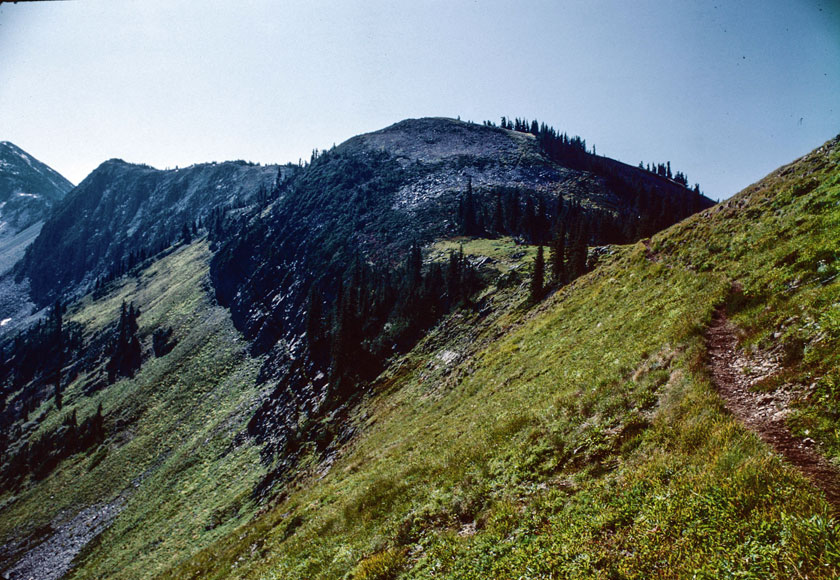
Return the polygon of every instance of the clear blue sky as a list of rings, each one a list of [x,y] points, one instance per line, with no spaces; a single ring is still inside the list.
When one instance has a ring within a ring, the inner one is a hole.
[[[632,163],[669,160],[714,198],[724,198],[840,133],[840,2],[813,0],[713,1],[557,1],[357,0],[305,1],[231,0],[222,2],[78,0],[0,5],[0,140],[11,140],[77,183],[101,162],[112,157],[164,167],[231,158],[280,163],[309,157],[310,152],[409,117],[448,116],[478,121],[506,116],[536,117],[596,145],[598,152]]]

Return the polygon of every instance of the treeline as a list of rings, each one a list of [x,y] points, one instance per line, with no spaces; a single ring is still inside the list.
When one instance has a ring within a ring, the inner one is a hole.
[[[33,441],[26,441],[26,430],[21,427],[31,420],[31,413],[52,396],[57,411],[64,406],[64,389],[82,372],[101,368],[108,380],[94,378],[79,388],[82,394],[88,394],[121,378],[134,376],[144,361],[137,319],[141,312],[132,304],[123,302],[117,323],[85,343],[80,324],[63,322],[64,307],[58,302],[46,317],[15,337],[0,348],[0,467],[0,489],[17,485],[28,474],[37,479],[45,476],[63,459],[101,442],[105,436],[101,405],[95,414],[78,424],[75,409],[68,414],[61,427]],[[171,328],[159,328],[152,335],[153,356],[164,356],[176,345]]]
[[[132,377],[142,364],[142,349],[137,333],[139,329],[137,319],[140,313],[139,309],[135,309],[133,303],[127,305],[123,301],[115,339],[108,347],[109,357],[105,367],[110,385],[119,377]]]
[[[543,150],[551,157],[557,159],[564,159],[580,165],[585,165],[587,161],[586,155],[597,156],[594,144],[591,151],[587,150],[586,141],[579,136],[570,137],[567,133],[558,131],[552,127],[535,119],[530,121],[524,118],[508,119],[502,115],[499,127],[510,130],[534,135],[538,140]],[[638,167],[648,172],[673,181],[688,188],[688,179],[685,173],[678,171],[672,174],[670,160],[665,163],[648,163],[646,167],[642,161]],[[497,127],[495,123],[489,120],[484,122],[484,126]],[[695,183],[694,190],[699,193],[700,185]]]
[[[211,249],[215,249],[220,241],[224,241],[244,228],[250,215],[267,206],[283,188],[279,183],[273,191],[261,185],[254,198],[254,204],[247,204],[240,206],[227,205],[212,208],[208,214],[183,223],[179,233],[165,236],[150,246],[125,251],[119,247],[114,253],[115,257],[111,265],[94,283],[93,290],[100,293],[104,290],[107,284],[122,277],[136,272],[138,267],[163,257],[180,244],[190,244],[205,234],[211,245]],[[249,208],[253,211],[244,211]]]
[[[10,438],[4,433],[0,434],[0,456],[4,468],[0,472],[0,490],[15,490],[29,476],[36,480],[44,479],[64,459],[74,454],[85,451],[103,442],[105,438],[104,420],[101,403],[95,413],[78,423],[75,409],[68,414],[59,427],[30,442],[26,442],[14,451],[9,449]]]
[[[305,340],[311,357],[317,367],[327,371],[330,405],[338,406],[352,396],[358,386],[373,379],[381,372],[388,357],[409,350],[424,333],[455,308],[475,306],[470,299],[488,283],[461,252],[451,252],[445,263],[433,262],[424,265],[419,244],[414,243],[406,254],[403,264],[396,268],[376,267],[358,257],[344,273],[335,278],[325,278],[311,284],[306,304]],[[547,274],[539,277],[539,289],[532,294],[541,297],[547,288],[568,283],[587,271],[588,248],[591,243],[621,243],[625,238],[619,220],[610,212],[583,208],[579,203],[565,203],[560,199],[550,203],[546,197],[512,188],[496,188],[491,192],[492,203],[479,199],[469,181],[459,202],[457,219],[462,235],[469,236],[513,235],[530,244],[550,246],[550,260]]]
[[[115,257],[110,267],[106,268],[105,272],[96,279],[93,288],[94,292],[101,292],[107,284],[126,275],[136,272],[136,268],[148,263],[148,261],[160,259],[173,249],[176,244],[181,243],[189,244],[204,231],[202,218],[200,217],[193,221],[183,223],[179,235],[166,235],[155,242],[151,245],[125,251],[123,247],[118,247],[114,253]]]
[[[471,237],[493,237],[507,235],[512,236],[532,245],[546,244],[553,238],[555,230],[563,223],[570,232],[579,230],[578,222],[585,222],[586,241],[599,244],[624,244],[638,239],[635,224],[628,220],[622,221],[615,213],[599,208],[582,208],[579,202],[566,202],[559,196],[554,196],[511,187],[493,187],[482,194],[475,193],[470,179],[466,189],[459,199],[457,221],[460,234]]]
[[[484,283],[462,252],[451,252],[445,264],[434,262],[424,267],[419,246],[414,243],[401,267],[393,270],[377,270],[360,259],[355,262],[346,275],[336,283],[324,287],[314,283],[309,292],[305,336],[311,355],[321,368],[328,369],[331,408],[340,405],[355,393],[358,385],[371,380],[381,372],[388,357],[408,350],[423,333],[454,308],[471,305],[470,299]],[[329,305],[323,296],[332,288],[338,287],[334,300]]]
[[[609,188],[618,195],[626,206],[634,209],[637,216],[648,216],[647,222],[634,224],[634,230],[626,234],[627,242],[651,235],[713,204],[702,193],[698,182],[689,190],[687,175],[679,170],[672,174],[670,161],[633,167],[606,157],[598,156],[594,146],[589,150],[585,140],[578,136],[571,136],[537,120],[517,119],[512,120],[502,117],[500,126],[506,129],[534,135],[546,156],[559,164],[575,169],[589,171],[604,178]],[[486,126],[496,127],[495,122],[485,121]]]
[[[140,367],[143,359],[137,321],[140,311],[131,304],[123,303],[117,324],[86,344],[84,340],[81,325],[75,322],[65,323],[63,319],[64,306],[58,301],[48,315],[0,347],[0,428],[4,429],[18,420],[27,421],[31,413],[46,399],[52,396],[58,409],[62,409],[64,387],[75,379],[80,371],[94,369],[103,359],[109,385],[120,377],[132,377]],[[171,338],[171,329],[158,329],[155,336],[155,352],[159,357],[170,351],[174,344]]]
[[[688,177],[683,173],[679,171],[672,175],[670,160],[665,163],[648,163],[646,167],[643,161],[639,163],[638,168],[667,179],[670,179],[688,188]],[[700,194],[700,188],[699,183],[696,183],[694,187],[694,192]]]
[[[47,317],[38,321],[25,332],[20,334],[0,348],[0,428],[8,427],[8,422],[2,420],[9,404],[15,404],[15,415],[25,418],[40,404],[44,392],[53,391],[58,409],[62,407],[62,386],[75,375],[64,377],[62,373],[65,362],[75,360],[82,348],[83,343],[81,327],[77,323],[65,324],[63,320],[64,306],[57,301]],[[11,395],[19,391],[18,396],[11,402],[7,401]],[[31,383],[31,388],[22,389]]]
[[[569,283],[589,271],[590,265],[588,260],[589,250],[587,241],[590,223],[577,207],[567,219],[558,219],[552,229],[552,236],[549,246],[548,272],[546,266],[543,245],[539,245],[532,270],[529,288],[529,299],[531,303],[538,303],[551,288],[558,288]]]

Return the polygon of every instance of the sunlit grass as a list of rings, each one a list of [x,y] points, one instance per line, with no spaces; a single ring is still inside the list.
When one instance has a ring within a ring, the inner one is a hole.
[[[122,380],[87,396],[81,389],[90,376],[82,375],[65,390],[65,407],[60,413],[52,409],[38,429],[45,432],[74,410],[81,421],[102,403],[109,437],[101,448],[71,457],[43,482],[20,493],[0,519],[0,538],[14,529],[32,529],[51,521],[62,509],[72,514],[78,506],[113,500],[120,492],[128,495],[125,509],[113,525],[85,552],[84,564],[74,572],[77,577],[139,578],[175,564],[196,549],[234,529],[248,518],[255,508],[250,493],[261,474],[258,449],[246,441],[234,445],[252,411],[251,406],[256,395],[255,378],[260,362],[247,356],[247,345],[233,328],[226,310],[214,305],[208,293],[207,266],[210,255],[203,241],[175,251],[136,276],[119,280],[102,299],[87,298],[66,317],[83,324],[88,338],[114,324],[123,300],[140,307],[139,327],[148,360],[134,378]],[[168,355],[157,359],[150,351],[150,333],[162,326],[173,327],[177,345]]]
[[[821,493],[725,412],[706,375],[703,333],[717,305],[727,302],[750,340],[763,347],[779,328],[777,322],[797,315],[802,378],[819,370],[826,389],[837,387],[837,361],[828,350],[836,339],[832,307],[837,303],[836,282],[788,285],[838,265],[815,247],[837,246],[838,192],[835,150],[832,166],[814,158],[796,172],[813,179],[814,163],[821,166],[822,184],[805,191],[788,177],[768,180],[742,212],[718,207],[653,238],[661,263],[648,262],[641,244],[627,249],[532,310],[523,309],[523,287],[496,291],[492,319],[479,323],[475,315],[463,311],[446,321],[384,375],[381,394],[367,402],[356,418],[362,433],[322,479],[302,479],[275,508],[171,572],[173,577],[336,578],[367,575],[371,569],[411,578],[721,578],[835,578],[840,572],[840,534]],[[437,243],[432,250],[443,256],[451,250],[503,259],[513,250],[508,240],[454,241]],[[787,274],[775,261],[798,246],[804,271]],[[802,401],[795,417],[826,416],[827,403]],[[732,283],[744,287],[744,298],[732,297]]]
[[[840,318],[839,310],[840,154],[835,146],[830,155],[816,154],[746,192],[653,238],[660,262],[649,262],[642,244],[620,248],[594,271],[528,308],[526,273],[536,250],[509,240],[443,240],[425,251],[425,259],[446,260],[450,250],[488,259],[501,275],[513,269],[524,272],[514,283],[490,285],[481,298],[486,308],[455,311],[384,372],[351,417],[357,433],[324,476],[315,453],[302,460],[300,474],[255,517],[249,492],[262,473],[256,447],[234,444],[252,410],[258,361],[246,357],[246,346],[203,288],[209,252],[202,242],[180,249],[135,278],[118,283],[103,300],[89,300],[67,316],[95,333],[113,322],[123,299],[141,306],[140,331],[145,338],[159,325],[173,326],[179,345],[166,357],[147,361],[136,379],[121,381],[87,398],[79,395],[81,380],[67,389],[66,402],[84,418],[101,400],[110,426],[122,421],[121,436],[107,442],[108,453],[78,456],[4,510],[0,530],[44,524],[62,508],[92,503],[134,488],[124,513],[84,555],[74,573],[77,577],[268,578],[836,578],[840,573],[840,530],[821,493],[725,411],[707,376],[703,333],[718,305],[725,304],[743,331],[743,346],[776,352],[785,362],[785,381],[799,393],[789,422],[797,433],[809,433],[828,456],[839,456]],[[55,425],[59,414],[50,414],[43,425]]]

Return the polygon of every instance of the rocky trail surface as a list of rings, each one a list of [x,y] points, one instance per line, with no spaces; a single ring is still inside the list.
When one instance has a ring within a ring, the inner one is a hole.
[[[827,459],[819,454],[812,439],[795,437],[787,427],[785,419],[790,407],[791,393],[782,387],[771,392],[756,392],[751,387],[758,381],[779,371],[779,365],[772,356],[756,357],[745,354],[737,345],[736,327],[727,317],[724,309],[719,309],[715,314],[706,336],[709,359],[709,370],[713,383],[725,402],[726,408],[741,422],[792,464],[823,492],[835,511],[840,512],[840,475]]]

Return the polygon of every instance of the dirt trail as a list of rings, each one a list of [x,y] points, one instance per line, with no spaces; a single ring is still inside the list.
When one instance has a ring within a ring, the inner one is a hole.
[[[642,240],[645,250],[646,259],[651,262],[656,263],[661,261],[661,256],[657,253],[653,251],[651,242],[650,238],[646,238]]]
[[[815,485],[821,489],[836,512],[840,512],[840,473],[813,448],[813,440],[794,437],[786,426],[785,418],[790,400],[790,393],[780,389],[772,393],[752,391],[749,386],[763,375],[768,376],[778,371],[778,365],[770,356],[759,360],[747,356],[737,348],[736,328],[728,319],[724,310],[718,309],[706,334],[706,339],[709,356],[709,368],[714,385],[724,400],[726,408],[740,421],[803,473]]]

